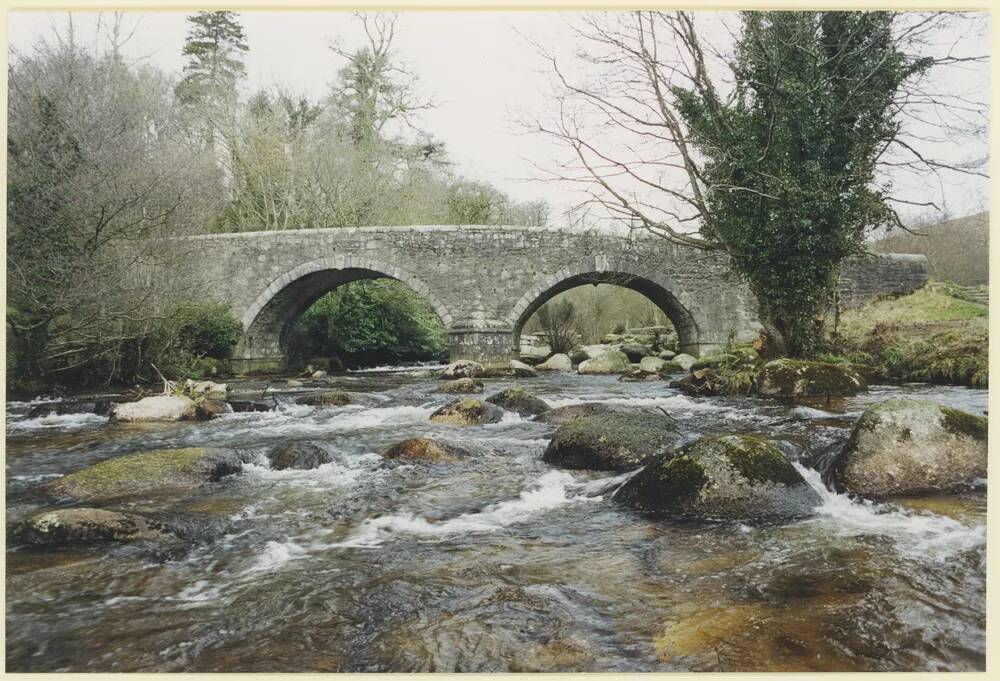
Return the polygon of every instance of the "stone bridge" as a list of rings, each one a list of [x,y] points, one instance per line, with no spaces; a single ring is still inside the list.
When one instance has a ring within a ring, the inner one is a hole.
[[[191,237],[197,253],[193,265],[203,275],[193,296],[227,302],[246,330],[232,357],[242,370],[282,369],[285,362],[285,336],[292,323],[321,296],[339,285],[356,280],[389,277],[405,283],[431,305],[448,331],[451,359],[474,359],[497,366],[516,356],[522,326],[543,303],[561,292],[582,284],[613,283],[639,291],[665,312],[677,330],[681,351],[697,356],[721,347],[731,338],[750,341],[758,332],[754,297],[729,270],[726,256],[671,244],[652,236],[631,237],[611,233],[550,228],[473,226],[416,226],[319,229],[233,233]],[[876,296],[906,292],[920,286],[926,278],[926,261],[921,255],[856,259],[845,266],[840,285],[844,302],[853,306]]]

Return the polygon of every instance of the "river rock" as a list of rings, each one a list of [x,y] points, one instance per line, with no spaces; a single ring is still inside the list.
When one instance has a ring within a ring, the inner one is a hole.
[[[277,398],[272,397],[255,400],[230,400],[229,403],[235,413],[258,412],[274,411],[278,406]]]
[[[679,390],[686,395],[693,397],[702,397],[719,395],[719,382],[717,373],[713,370],[708,368],[698,370],[670,383],[670,387],[675,388]]]
[[[667,363],[664,359],[650,356],[642,358],[639,364],[639,368],[646,373],[658,374]]]
[[[473,393],[482,392],[484,386],[481,380],[470,378],[459,378],[441,384],[437,392],[450,394]]]
[[[784,519],[807,516],[820,501],[818,493],[811,488],[785,456],[772,444],[758,438],[742,435],[704,437],[671,455],[658,457],[623,485],[612,498],[641,512],[686,517],[739,520]]]
[[[758,377],[758,392],[761,397],[780,397],[784,398],[807,397],[822,397],[852,395],[867,390],[867,385],[863,378],[849,367],[819,362],[784,359],[778,359],[765,364]]]
[[[683,371],[689,371],[691,367],[697,360],[695,357],[685,353],[676,354],[672,359],[672,361],[680,366]]]
[[[34,545],[49,546],[146,540],[156,541],[175,538],[162,524],[138,515],[95,508],[64,508],[35,513],[27,517],[12,529],[10,536],[13,541]]]
[[[626,382],[639,382],[655,380],[660,380],[660,376],[655,373],[650,373],[645,371],[640,368],[635,368],[620,376],[619,381]]]
[[[214,399],[206,399],[196,403],[196,418],[201,421],[210,420],[224,414],[233,413],[233,409],[227,402]]]
[[[311,378],[316,379],[326,378],[328,375],[326,371],[321,370],[317,370],[310,375]]]
[[[563,468],[611,471],[622,471],[636,468],[652,456],[670,454],[679,437],[678,427],[672,418],[665,415],[652,418],[647,414],[622,412],[580,417],[566,422],[557,429],[543,455],[543,461]]]
[[[188,379],[184,385],[184,392],[196,399],[200,398],[220,400],[225,400],[228,393],[228,388],[227,384],[213,382],[211,381],[195,381]]]
[[[588,353],[581,348],[577,348],[568,353],[570,358],[573,365],[577,365],[591,358]]]
[[[297,404],[311,406],[345,406],[355,403],[351,394],[344,391],[337,390],[335,391],[327,391],[300,396],[295,401]]]
[[[710,368],[715,368],[727,361],[737,359],[732,355],[724,354],[715,354],[698,358],[690,366],[687,370],[692,372],[703,369]]]
[[[664,414],[658,410],[640,409],[632,408],[617,404],[600,402],[590,402],[564,406],[553,409],[538,416],[536,421],[555,425],[559,425],[587,416],[627,413],[643,413],[656,419]]]
[[[536,371],[530,366],[517,360],[510,360],[509,367],[515,377],[520,378],[529,378],[537,376]]]
[[[501,391],[489,397],[486,401],[496,405],[508,411],[512,411],[524,416],[534,416],[550,410],[550,406],[539,398],[532,395],[519,386]]]
[[[398,459],[412,461],[423,461],[439,463],[451,463],[460,461],[468,455],[467,451],[458,447],[427,438],[411,438],[393,445],[382,456],[387,459]]]
[[[130,402],[117,405],[112,411],[110,417],[112,422],[132,423],[139,422],[172,421],[193,420],[196,415],[196,403],[187,396],[179,395],[159,395],[157,396],[144,398],[135,402]]]
[[[476,378],[482,376],[484,369],[480,363],[469,360],[460,360],[450,364],[440,373],[439,378],[449,380],[460,378]]]
[[[316,445],[308,442],[291,442],[282,444],[273,449],[268,455],[270,466],[273,470],[281,470],[290,469],[305,470],[314,469],[326,463],[330,463],[332,459],[328,453]]]
[[[625,354],[617,350],[609,349],[607,351],[591,359],[586,360],[579,365],[578,370],[580,374],[590,375],[609,374],[620,374],[631,370],[631,364]]]
[[[637,343],[628,343],[621,346],[620,351],[627,356],[630,362],[636,363],[640,362],[644,358],[653,354],[650,348],[645,345]]]
[[[585,357],[579,361],[583,362],[587,359],[593,359],[601,355],[614,349],[610,345],[604,344],[596,344],[594,345],[590,345],[582,346],[579,350]]]
[[[431,414],[430,421],[458,425],[470,425],[499,422],[503,416],[503,410],[496,405],[473,398],[464,398],[452,402],[440,408]]]
[[[242,472],[242,462],[233,450],[210,448],[188,448],[157,450],[112,458],[67,475],[44,486],[52,495],[93,502],[103,502],[129,497],[158,494],[192,493],[203,484],[217,481],[226,476]]]
[[[911,496],[962,489],[987,476],[987,419],[930,402],[906,399],[886,401],[868,408],[858,422],[849,440],[834,463],[833,476],[835,486],[842,491],[878,499],[896,496]]]
[[[683,367],[678,363],[671,361],[666,361],[661,367],[659,373],[662,376],[666,376],[672,374],[680,373],[684,371]]]
[[[572,362],[569,356],[561,353],[557,353],[548,358],[547,360],[535,367],[536,371],[572,371]]]
[[[659,352],[657,356],[661,359],[666,360],[673,360],[677,353],[673,351],[668,349],[664,349]]]

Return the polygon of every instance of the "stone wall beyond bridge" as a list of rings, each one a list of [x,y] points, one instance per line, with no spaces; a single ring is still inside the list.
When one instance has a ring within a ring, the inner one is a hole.
[[[197,256],[192,264],[199,275],[194,296],[227,303],[244,325],[244,336],[232,355],[242,369],[282,369],[285,363],[285,337],[292,323],[321,296],[341,284],[356,280],[389,277],[403,282],[430,303],[448,331],[451,359],[474,359],[490,364],[504,364],[516,355],[521,329],[538,307],[558,293],[582,284],[614,283],[639,291],[660,307],[675,326],[682,351],[697,356],[724,346],[731,336],[737,340],[751,340],[759,331],[754,299],[747,287],[729,272],[727,256],[668,243],[654,236],[630,237],[610,233],[548,228],[472,226],[414,226],[319,229],[233,233],[191,237]],[[844,302],[852,306],[882,295],[904,293],[919,287],[926,278],[926,259],[921,256],[880,256],[853,260],[844,269],[841,284]]]

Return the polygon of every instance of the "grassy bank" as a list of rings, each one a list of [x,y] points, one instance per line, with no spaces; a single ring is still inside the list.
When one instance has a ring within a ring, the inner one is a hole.
[[[887,381],[916,381],[984,387],[988,386],[988,307],[962,298],[952,285],[933,282],[910,295],[876,302],[842,314],[831,338],[831,350],[838,359],[878,366]]]

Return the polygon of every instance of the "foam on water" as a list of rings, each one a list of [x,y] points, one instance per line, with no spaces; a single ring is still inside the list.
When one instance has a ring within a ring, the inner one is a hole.
[[[984,545],[986,540],[986,523],[965,525],[956,520],[928,512],[911,511],[889,504],[882,504],[869,501],[860,502],[830,490],[824,485],[818,472],[793,462],[806,481],[820,496],[821,502],[814,510],[819,516],[808,521],[819,525],[838,536],[849,537],[870,535],[888,537],[893,540],[898,551],[907,558],[940,562],[966,550]]]
[[[386,426],[425,423],[436,407],[432,405],[381,407],[370,408],[355,406],[317,409],[302,405],[281,405],[277,410],[263,412],[254,412],[226,415],[220,418],[230,421],[243,421],[246,425],[246,432],[265,437],[279,435],[313,436],[339,432]]]
[[[603,497],[584,493],[576,494],[571,492],[586,492],[590,482],[578,483],[569,473],[562,471],[551,471],[538,478],[534,487],[520,493],[519,498],[493,504],[476,513],[466,513],[451,519],[435,522],[404,512],[366,520],[344,541],[331,545],[338,547],[369,548],[377,547],[394,535],[414,535],[424,537],[436,537],[493,532],[523,521],[539,513],[574,503],[599,500]]]
[[[18,421],[8,420],[6,428],[8,434],[40,432],[52,430],[74,430],[99,426],[108,424],[108,417],[90,413],[53,414]]]
[[[244,473],[264,481],[277,482],[300,487],[326,487],[330,486],[341,487],[350,487],[366,474],[372,472],[380,466],[385,459],[374,453],[367,453],[360,456],[344,456],[339,460],[324,464],[312,469],[295,469],[273,470],[264,462],[242,464]]]

